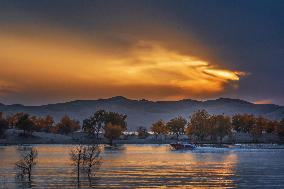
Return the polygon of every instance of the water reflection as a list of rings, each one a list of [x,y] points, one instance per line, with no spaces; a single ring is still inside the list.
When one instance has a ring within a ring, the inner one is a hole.
[[[257,164],[243,164],[244,161],[251,158],[247,154],[253,152],[240,152],[231,150],[215,153],[203,151],[188,152],[171,151],[167,145],[123,145],[114,149],[104,148],[102,153],[103,159],[103,163],[101,168],[96,175],[90,186],[90,183],[87,177],[81,178],[81,183],[80,187],[85,188],[93,187],[102,188],[129,188],[138,186],[154,188],[164,186],[176,188],[181,187],[199,188],[210,187],[232,188],[240,186],[240,178],[245,181],[240,172],[246,177],[244,173],[244,169],[252,169],[249,165],[254,165],[253,169],[258,170]],[[76,176],[73,172],[69,156],[71,145],[36,145],[39,154],[37,167],[34,170],[32,187],[39,188],[77,188]],[[0,188],[5,185],[8,188],[18,188],[19,186],[15,179],[14,163],[16,162],[19,155],[19,151],[17,146],[4,146],[0,148],[0,174]],[[284,167],[284,163],[279,160],[277,166]],[[258,153],[258,156],[266,156],[266,153]],[[273,161],[271,157],[271,163],[266,166],[274,166]],[[283,155],[283,151],[277,151],[278,155]],[[284,175],[283,171],[276,174]]]
[[[128,148],[124,145],[118,145],[112,146],[106,145],[102,145],[102,149],[104,149],[104,152],[107,153],[118,153],[120,154],[124,153],[121,151],[124,151]]]
[[[213,186],[234,187],[235,185],[231,177],[234,173],[235,164],[237,160],[237,156],[231,153],[211,156],[207,154],[198,154],[187,152],[182,153],[170,151],[167,146],[140,146],[130,145],[124,152],[123,157],[113,162],[113,157],[107,157],[105,160],[104,167],[105,171],[101,171],[100,177],[103,182],[107,181],[108,184],[120,183],[120,187],[135,186],[139,185],[153,187],[163,185],[175,187],[182,186],[204,186]]]

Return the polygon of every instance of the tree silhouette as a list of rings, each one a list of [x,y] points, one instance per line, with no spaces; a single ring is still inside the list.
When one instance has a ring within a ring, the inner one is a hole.
[[[80,184],[80,173],[82,172],[87,174],[88,176],[89,181],[91,182],[92,175],[93,176],[95,176],[97,170],[100,168],[101,164],[101,155],[100,157],[101,150],[97,144],[93,145],[79,145],[70,150],[70,155],[72,163],[72,164],[75,168],[77,175],[77,181],[78,187]]]
[[[103,126],[105,122],[105,117],[106,111],[102,110],[100,110],[96,112],[91,116],[83,121],[83,125],[82,129],[90,134],[94,134],[96,135],[96,139],[99,139],[99,133],[100,133]]]
[[[35,124],[34,123],[30,118],[28,114],[23,114],[19,119],[17,123],[16,124],[16,128],[23,130],[24,137],[25,136],[27,135],[27,132],[31,135],[35,128]]]
[[[28,178],[28,181],[31,182],[31,178],[32,172],[37,162],[36,161],[38,154],[37,150],[35,148],[31,148],[28,152],[24,153],[21,154],[21,159],[19,161],[15,163],[16,167],[16,169],[18,169],[20,176],[24,177],[25,176],[29,177]]]
[[[87,173],[89,180],[90,182],[91,180],[91,178],[96,175],[96,173],[99,169],[100,168],[102,163],[102,159],[100,155],[101,154],[101,150],[99,146],[96,143],[95,145],[91,145],[85,146],[83,152],[84,150],[83,157],[83,169],[85,173]]]
[[[191,136],[194,135],[199,139],[197,140],[203,141],[206,136],[208,136],[208,126],[210,122],[210,117],[209,113],[205,110],[199,110],[193,114],[192,115],[186,131],[187,135]]]
[[[81,145],[74,147],[70,152],[71,162],[72,160],[72,165],[75,166],[76,170],[75,168],[77,175],[77,183],[79,187],[80,179],[80,172],[81,166],[83,162],[83,157],[84,149],[83,145]]]

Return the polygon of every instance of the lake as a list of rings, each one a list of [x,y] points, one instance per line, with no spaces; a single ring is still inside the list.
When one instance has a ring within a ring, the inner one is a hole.
[[[115,149],[104,148],[102,153],[103,161],[101,168],[91,183],[83,176],[80,183],[80,188],[89,188],[90,186],[98,188],[135,188],[139,187],[154,188],[164,186],[172,188],[202,188],[207,187],[230,188],[247,188],[251,187],[272,188],[284,188],[284,149],[223,148],[201,147],[193,151],[174,151],[170,149],[168,145],[150,145],[122,145]],[[16,177],[15,163],[19,158],[20,153],[29,147],[17,146],[0,146],[0,188],[23,188],[27,187],[38,188],[77,188],[76,176],[70,161],[69,152],[73,145],[34,145],[38,151],[38,161],[32,177],[32,182],[30,186]]]

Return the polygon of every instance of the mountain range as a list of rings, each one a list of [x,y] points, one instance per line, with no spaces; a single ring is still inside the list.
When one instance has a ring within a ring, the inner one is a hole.
[[[284,106],[281,106],[273,104],[255,104],[239,99],[221,98],[214,100],[199,101],[195,100],[187,99],[176,101],[151,101],[143,99],[141,100],[134,100],[119,96],[108,98],[109,99],[85,100],[79,100],[62,103],[34,106],[26,106],[18,104],[8,105],[0,104],[0,112],[4,112],[6,114],[11,114],[17,112],[25,112],[32,115],[41,116],[50,115],[54,117],[55,121],[58,121],[63,115],[68,115],[82,122],[82,120],[86,118],[98,110],[103,109],[109,111],[113,111],[129,115],[127,121],[128,125],[128,130],[132,131],[136,129],[137,127],[142,126],[149,128],[153,122],[162,119],[167,121],[176,116],[182,116],[188,119],[192,113],[200,109],[205,109],[211,114],[218,114],[233,115],[237,113],[241,114],[246,113],[253,114],[257,116],[260,115],[275,120],[279,120],[284,118]]]

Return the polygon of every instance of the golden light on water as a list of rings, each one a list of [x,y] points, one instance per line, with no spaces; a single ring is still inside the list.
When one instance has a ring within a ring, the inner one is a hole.
[[[236,183],[233,179],[236,175],[236,167],[238,162],[238,158],[237,154],[233,152],[217,153],[179,152],[171,151],[168,145],[122,145],[115,149],[103,148],[102,156],[103,160],[102,166],[95,176],[99,179],[92,183],[99,188],[134,188],[140,186],[155,188],[159,188],[165,186],[175,188],[185,187],[190,186],[190,188],[203,188],[212,187],[229,188],[236,187]],[[69,155],[72,145],[36,145],[39,155],[37,165],[33,175],[34,183],[38,186],[45,188],[51,187],[58,188],[58,187],[65,188],[76,188],[76,174]],[[18,154],[26,147],[8,146],[3,146],[0,150],[2,150],[1,156],[5,162],[0,162],[0,170],[4,168],[9,172],[5,171],[5,176],[11,180],[10,184],[14,184],[14,177],[13,173],[14,167],[14,163],[18,158]],[[81,175],[81,187],[88,187],[89,183],[85,175]]]

